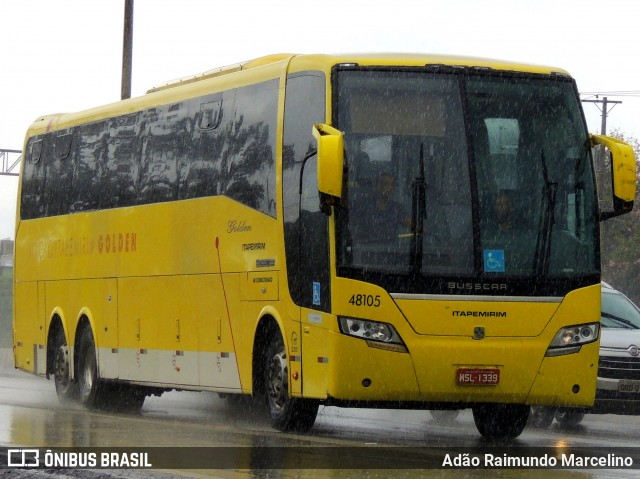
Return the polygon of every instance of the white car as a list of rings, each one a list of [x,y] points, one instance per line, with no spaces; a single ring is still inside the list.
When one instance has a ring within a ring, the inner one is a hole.
[[[594,407],[587,409],[533,407],[529,423],[539,427],[548,427],[555,419],[562,425],[575,425],[581,422],[586,413],[605,414],[640,415],[640,309],[625,295],[603,282],[602,287],[600,357],[599,363],[596,396]]]

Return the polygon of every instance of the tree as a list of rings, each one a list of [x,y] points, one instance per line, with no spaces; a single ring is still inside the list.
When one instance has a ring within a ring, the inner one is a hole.
[[[609,135],[613,137],[629,143],[632,147],[635,153],[637,163],[637,168],[636,196],[634,202],[634,208],[631,213],[606,221],[601,225],[602,263],[602,279],[620,290],[640,306],[640,283],[638,279],[640,275],[640,192],[638,186],[640,182],[640,169],[638,165],[640,158],[640,142],[637,138],[627,135],[619,129],[614,129]]]

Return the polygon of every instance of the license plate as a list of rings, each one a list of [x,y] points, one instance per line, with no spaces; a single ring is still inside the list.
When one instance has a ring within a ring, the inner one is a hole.
[[[640,393],[640,381],[622,380],[618,384],[618,392],[631,393]]]
[[[460,368],[456,371],[456,383],[459,385],[496,385],[499,383],[500,373],[500,369],[482,369]]]

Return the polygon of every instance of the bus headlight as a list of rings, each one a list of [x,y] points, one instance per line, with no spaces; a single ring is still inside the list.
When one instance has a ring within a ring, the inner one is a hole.
[[[596,341],[599,336],[600,323],[589,323],[564,327],[559,330],[551,342],[547,351],[546,356],[555,356],[569,354],[579,351],[582,345]]]
[[[368,345],[372,347],[402,352],[407,352],[405,345],[396,330],[391,324],[380,322],[347,317],[339,317],[339,322],[340,330],[343,334],[359,338],[366,340]]]

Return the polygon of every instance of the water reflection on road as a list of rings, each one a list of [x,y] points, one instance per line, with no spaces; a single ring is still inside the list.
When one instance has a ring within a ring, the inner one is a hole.
[[[279,433],[271,428],[259,406],[222,398],[213,393],[189,392],[170,392],[159,398],[148,398],[140,415],[112,414],[88,411],[78,406],[64,407],[58,403],[52,382],[15,371],[0,371],[0,444],[12,446],[53,447],[267,447],[340,447],[349,448],[391,446],[424,447],[477,447],[486,445],[475,429],[470,412],[465,411],[452,423],[438,423],[426,411],[362,410],[322,407],[316,424],[309,434],[302,435]],[[278,470],[257,469],[240,471],[190,470],[179,474],[191,477],[253,477],[388,478],[404,479],[431,477],[445,478],[476,477],[526,478],[551,477],[555,479],[593,477],[636,477],[635,471],[491,470],[443,470],[377,469],[355,470],[328,469]],[[640,446],[637,432],[640,422],[638,417],[602,416],[588,416],[578,428],[563,430],[556,426],[546,430],[528,428],[514,444],[525,447],[601,447]]]

